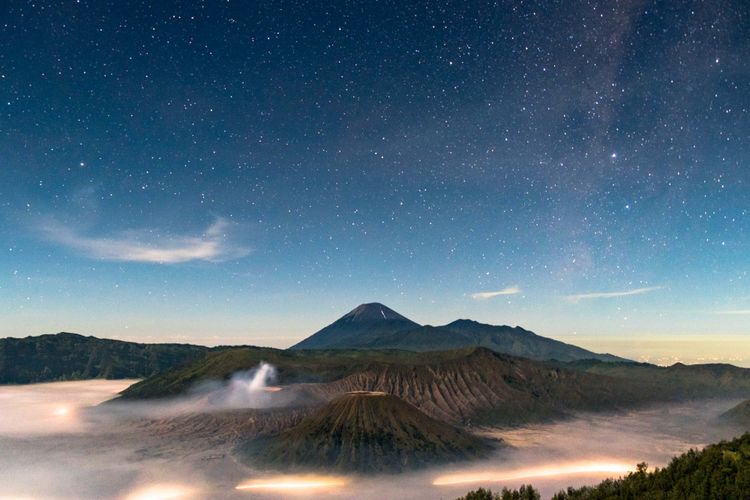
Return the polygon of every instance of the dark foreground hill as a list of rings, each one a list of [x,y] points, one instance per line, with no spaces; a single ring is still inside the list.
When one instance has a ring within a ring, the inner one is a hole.
[[[538,360],[550,360],[569,361],[589,359],[604,361],[628,361],[612,355],[596,353],[552,339],[543,337],[519,327],[488,325],[469,320],[458,320],[443,326],[421,326],[379,303],[361,305],[326,327],[289,349],[395,349],[421,352],[428,351],[437,351],[475,347],[484,347],[497,352]]]
[[[552,500],[591,500],[648,499],[671,500],[698,499],[703,500],[750,499],[750,433],[736,439],[708,446],[702,451],[693,450],[673,459],[667,467],[650,472],[646,472],[645,464],[639,465],[638,470],[619,480],[607,480],[594,487],[571,488],[554,496]]]
[[[442,463],[485,457],[491,448],[488,443],[466,432],[429,417],[410,404],[392,395],[376,392],[355,392],[340,395],[298,424],[269,439],[252,441],[239,448],[239,454],[267,467],[284,469],[319,469],[373,473],[380,472],[397,472]]]
[[[145,344],[89,337],[71,333],[60,333],[55,335],[44,335],[33,337],[0,339],[0,384],[19,384],[52,381],[100,378],[113,379],[149,377],[165,370],[177,367],[200,358],[210,350],[206,347],[184,344]]]

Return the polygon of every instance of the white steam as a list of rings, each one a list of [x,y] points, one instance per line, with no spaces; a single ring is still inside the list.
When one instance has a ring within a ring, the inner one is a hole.
[[[295,390],[286,390],[270,385],[277,380],[277,370],[273,365],[261,361],[257,366],[249,370],[236,372],[227,381],[203,381],[191,388],[186,395],[152,401],[116,401],[109,404],[101,411],[109,411],[125,416],[151,418],[166,418],[173,416],[230,410],[276,408],[287,406],[295,402],[297,396]]]
[[[170,415],[219,411],[235,408],[266,408],[294,400],[294,392],[287,387],[274,393],[275,368],[263,362],[252,370],[237,373],[227,381],[202,386],[189,396],[168,402],[122,402],[110,413],[111,405],[95,406],[128,384],[122,381],[96,381],[0,387],[0,498],[131,500],[149,498],[205,499],[288,498],[290,491],[254,491],[247,485],[271,482],[285,488],[305,486],[298,494],[310,497],[344,499],[412,498],[416,500],[455,498],[481,486],[499,490],[502,486],[517,487],[522,483],[533,483],[546,499],[568,485],[592,484],[645,460],[652,466],[664,466],[673,455],[733,435],[717,426],[715,417],[738,401],[707,401],[668,405],[616,414],[583,415],[562,422],[509,429],[484,429],[482,433],[504,439],[513,448],[503,448],[485,461],[458,464],[395,476],[351,476],[334,483],[328,478],[280,478],[241,464],[232,453],[234,444],[212,426],[221,417],[211,414],[192,420],[176,434],[170,433],[175,421]],[[134,423],[123,424],[123,418],[134,417]],[[252,419],[255,411],[249,409],[245,418]],[[312,488],[323,481],[325,490]]]
[[[274,366],[262,361],[255,369],[236,373],[232,376],[226,386],[221,388],[214,394],[209,397],[212,402],[223,407],[236,408],[263,408],[273,404],[275,392],[269,391],[269,385],[276,380],[277,372]]]

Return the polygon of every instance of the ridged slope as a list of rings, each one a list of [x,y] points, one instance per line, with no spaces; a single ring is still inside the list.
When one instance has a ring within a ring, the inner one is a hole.
[[[379,472],[397,472],[442,462],[449,462],[482,457],[490,450],[489,445],[478,438],[426,415],[410,404],[392,395],[372,392],[355,392],[338,396],[302,422],[268,441],[252,442],[241,449],[240,453],[257,459],[267,466],[288,469],[313,469],[322,468],[346,471]]]
[[[518,423],[556,416],[575,410],[596,410],[630,406],[667,396],[662,393],[641,391],[638,384],[576,371],[554,368],[538,362],[502,355],[479,347],[462,357],[430,364],[408,365],[374,363],[366,369],[330,383],[310,384],[307,389],[323,398],[349,391],[379,391],[398,396],[436,419],[454,423]]]

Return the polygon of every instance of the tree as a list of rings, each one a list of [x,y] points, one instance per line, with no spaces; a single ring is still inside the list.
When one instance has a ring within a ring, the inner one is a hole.
[[[518,489],[511,490],[504,487],[500,493],[493,493],[492,490],[481,488],[469,492],[464,496],[456,500],[540,500],[541,496],[539,492],[530,485],[523,485]]]

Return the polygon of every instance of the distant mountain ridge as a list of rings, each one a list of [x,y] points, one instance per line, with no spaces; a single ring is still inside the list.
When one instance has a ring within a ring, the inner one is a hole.
[[[73,333],[63,332],[32,337],[0,339],[0,384],[20,384],[55,381],[103,378],[108,379],[141,378],[149,377],[165,370],[177,367],[198,359],[210,351],[209,347],[186,344],[145,344],[85,336]]]
[[[670,392],[678,398],[686,399],[708,397],[746,397],[750,392],[750,369],[727,364],[709,364],[687,365],[678,362],[668,367],[636,362],[605,362],[594,360],[583,360],[565,363],[552,362],[548,364],[567,368],[571,368],[589,373],[627,380],[654,389],[668,387]]]
[[[289,350],[399,350],[419,352],[485,347],[496,352],[537,360],[555,360],[566,362],[592,359],[605,362],[628,361],[608,354],[593,353],[582,348],[538,335],[519,327],[485,325],[471,320],[458,320],[443,326],[422,326],[380,303],[367,303],[357,307],[336,321],[295,345]],[[12,384],[99,378],[145,378],[196,360],[216,348],[187,344],[142,344],[63,332],[32,337],[0,339],[0,384]]]
[[[487,325],[472,320],[460,319],[443,326],[422,326],[380,303],[361,304],[338,320],[289,349],[397,349],[421,352],[478,347],[485,347],[496,352],[538,360],[556,360],[565,362],[589,359],[609,362],[630,361],[613,355],[595,353],[579,347],[539,335],[519,327]]]

